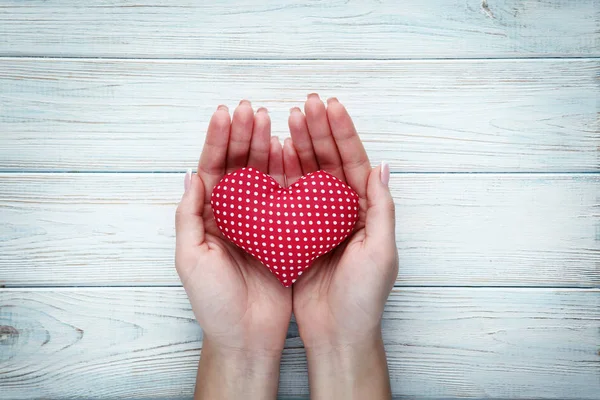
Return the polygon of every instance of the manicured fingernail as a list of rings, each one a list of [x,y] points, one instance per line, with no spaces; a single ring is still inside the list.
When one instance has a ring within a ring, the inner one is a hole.
[[[228,107],[225,105],[219,105],[217,108],[217,110],[222,110],[229,111]]]
[[[388,162],[382,161],[380,171],[380,178],[382,183],[386,186],[388,186],[390,177],[390,171]]]
[[[319,98],[319,95],[316,93],[309,93],[307,97],[309,98],[314,97]]]
[[[290,109],[290,113],[296,112],[297,111],[301,111],[299,107],[293,107],[291,108]]]
[[[327,101],[328,104],[334,102],[339,102],[337,98],[335,97],[330,97],[332,98],[328,98]]]
[[[258,108],[257,113],[260,112],[268,113],[268,112],[267,108],[263,107],[259,107],[261,108]]]
[[[184,180],[184,190],[186,193],[191,185],[192,171],[192,169],[191,168],[188,168],[185,175]]]
[[[246,104],[251,105],[251,102],[248,100],[244,99],[240,101],[239,105]]]

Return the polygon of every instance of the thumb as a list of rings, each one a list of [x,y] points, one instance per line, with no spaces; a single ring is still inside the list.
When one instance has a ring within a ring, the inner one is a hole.
[[[204,185],[199,176],[190,169],[188,169],[184,179],[184,184],[185,192],[177,208],[175,221],[176,229],[176,246],[183,249],[196,247],[204,242],[204,227],[202,215],[204,206]]]
[[[371,245],[375,243],[380,244],[392,243],[395,249],[395,209],[393,199],[388,186],[390,175],[389,165],[384,162],[379,167],[373,168],[369,175],[367,187],[367,208],[365,228],[366,237],[365,241]]]

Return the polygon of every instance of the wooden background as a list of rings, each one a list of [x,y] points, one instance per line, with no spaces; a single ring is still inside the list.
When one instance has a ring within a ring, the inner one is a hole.
[[[384,316],[384,335],[395,398],[600,399],[600,0],[542,0],[264,1],[259,2],[132,0],[0,0],[0,398],[191,398],[202,336],[173,267],[174,210],[181,195],[184,170],[196,165],[209,115],[220,102],[233,106],[243,97],[270,109],[274,134],[287,137],[287,109],[302,102],[309,91],[340,98],[349,108],[374,164],[386,159],[392,166],[391,186],[397,207],[400,272]],[[291,322],[282,364],[280,397],[308,397],[306,361],[295,321]]]

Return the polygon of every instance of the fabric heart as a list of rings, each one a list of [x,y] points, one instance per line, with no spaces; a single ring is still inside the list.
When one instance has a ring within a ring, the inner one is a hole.
[[[244,250],[258,259],[287,287],[291,286],[316,258],[332,250],[350,235],[358,218],[358,196],[354,190],[333,175],[323,171],[314,172],[304,176],[287,189],[280,186],[272,177],[252,168],[243,168],[225,176],[213,190],[211,198],[211,204],[216,224],[225,237]]]

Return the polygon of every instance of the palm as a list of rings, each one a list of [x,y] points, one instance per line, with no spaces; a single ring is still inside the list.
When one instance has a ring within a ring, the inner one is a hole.
[[[352,237],[344,244],[316,261],[307,272],[305,279],[300,280],[293,288],[294,312],[300,321],[309,316],[309,324],[314,327],[308,336],[314,336],[315,341],[320,337],[329,337],[341,333],[356,336],[360,335],[356,328],[363,330],[376,327],[379,322],[380,311],[369,302],[365,302],[364,298],[372,298],[382,291],[380,286],[381,275],[387,273],[370,260],[363,246],[364,228],[354,233]]]
[[[201,306],[196,312],[199,321],[205,332],[217,337],[227,338],[237,334],[263,336],[275,331],[277,325],[285,324],[289,321],[291,304],[291,292],[283,287],[260,262],[219,236],[206,235],[206,247],[198,252],[197,261],[190,280],[195,282],[194,292],[202,296],[194,302]],[[219,304],[215,307],[214,299],[218,299]]]

